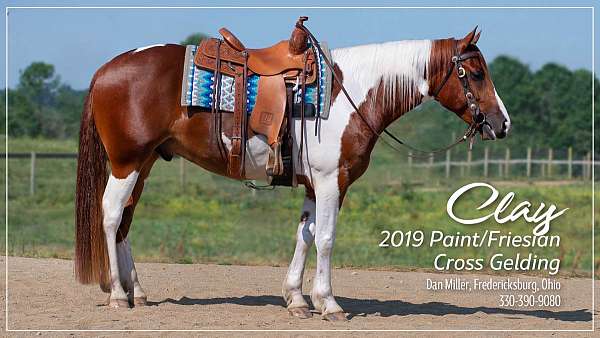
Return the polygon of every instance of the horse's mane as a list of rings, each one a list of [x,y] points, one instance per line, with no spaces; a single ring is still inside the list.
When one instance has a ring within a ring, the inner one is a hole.
[[[412,109],[421,102],[421,94],[419,86],[425,78],[430,57],[431,47],[431,42],[427,40],[409,40],[382,45],[390,50],[383,54],[387,54],[387,59],[383,62],[387,62],[392,66],[388,72],[383,74],[380,85],[375,89],[384,91],[379,95],[374,96],[382,99],[382,108],[388,111],[392,111],[395,118]]]
[[[427,70],[426,78],[428,79],[429,83],[433,83],[437,84],[442,82],[445,76],[453,55],[453,48],[456,41],[452,38],[449,39],[433,40],[430,58]],[[435,88],[430,88],[430,92],[435,90]]]
[[[440,83],[445,75],[453,54],[454,39],[450,38],[449,39],[431,40],[430,48],[425,51],[409,50],[403,53],[399,53],[398,57],[405,57],[407,63],[404,67],[412,67],[422,79],[424,78],[429,84],[434,83]],[[417,86],[415,74],[407,73],[402,67],[397,71],[383,77],[383,83],[384,93],[383,97],[384,109],[392,109],[398,118],[398,114],[403,114],[411,110],[421,102],[422,98],[421,92]],[[425,60],[422,56],[423,52],[429,52]],[[436,88],[427,88],[431,92]]]
[[[359,46],[339,49],[335,50],[336,60],[347,63],[349,74],[357,83],[372,84],[372,104],[380,103],[382,108],[393,114],[394,119],[409,111],[422,102],[422,94],[435,89],[420,87],[424,84],[439,83],[445,74],[452,57],[455,40],[451,38],[439,40],[407,40]]]

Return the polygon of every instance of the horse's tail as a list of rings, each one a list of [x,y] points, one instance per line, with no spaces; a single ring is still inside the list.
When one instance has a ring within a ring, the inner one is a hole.
[[[89,92],[85,100],[80,127],[76,190],[76,219],[75,272],[76,279],[83,284],[99,283],[101,288],[105,292],[110,292],[108,260],[102,217],[102,199],[108,176],[107,165],[107,155],[96,128],[92,111],[92,96],[94,81],[92,81]]]

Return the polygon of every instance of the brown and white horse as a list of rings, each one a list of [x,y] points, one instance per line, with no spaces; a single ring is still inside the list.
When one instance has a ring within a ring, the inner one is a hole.
[[[211,113],[180,106],[181,84],[185,47],[177,45],[156,45],[130,51],[116,57],[98,70],[91,83],[81,122],[76,195],[76,243],[75,266],[76,278],[83,283],[99,283],[104,292],[110,292],[109,306],[120,307],[146,304],[146,295],[139,283],[127,236],[136,206],[142,193],[144,183],[159,155],[168,158],[176,154],[214,173],[227,176],[227,164],[223,160],[215,138],[210,135]],[[511,124],[506,109],[496,92],[484,59],[476,45],[479,36],[475,30],[462,39],[404,41],[360,46],[333,50],[332,54],[335,70],[366,121],[362,120],[349,102],[340,92],[340,86],[334,85],[329,119],[320,120],[317,137],[311,132],[305,132],[304,139],[303,165],[296,172],[298,181],[305,186],[306,193],[293,257],[283,284],[283,296],[292,315],[303,318],[311,315],[301,289],[306,256],[314,241],[317,249],[317,265],[311,297],[314,308],[329,320],[344,320],[345,316],[333,296],[331,282],[331,258],[335,239],[337,215],[349,186],[363,174],[369,165],[370,155],[379,136],[372,131],[380,132],[394,121],[424,101],[433,98],[470,124],[474,118],[469,109],[461,81],[455,71],[446,79],[455,52],[477,54],[462,62],[470,89],[486,119],[487,127],[479,131],[485,139],[503,138]],[[261,135],[250,137],[247,145],[245,174],[247,179],[264,180],[269,147]],[[232,121],[228,114],[224,114],[222,142],[230,148],[229,132]],[[295,152],[297,156],[301,127],[298,119],[294,127]],[[306,131],[314,130],[314,119],[306,119]],[[112,171],[107,173],[107,159]]]

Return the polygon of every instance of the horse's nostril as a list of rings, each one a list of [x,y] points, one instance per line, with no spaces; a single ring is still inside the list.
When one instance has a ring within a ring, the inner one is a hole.
[[[504,120],[502,124],[502,128],[501,129],[497,134],[496,136],[500,139],[501,139],[507,136],[508,126],[507,120]]]

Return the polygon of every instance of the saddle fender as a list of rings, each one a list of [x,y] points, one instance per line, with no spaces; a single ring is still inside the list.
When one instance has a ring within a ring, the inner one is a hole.
[[[257,99],[250,118],[249,126],[255,133],[267,136],[268,144],[271,146],[278,141],[279,132],[283,122],[286,105],[286,88],[284,78],[282,74],[278,74],[271,76],[261,76],[259,80]]]

